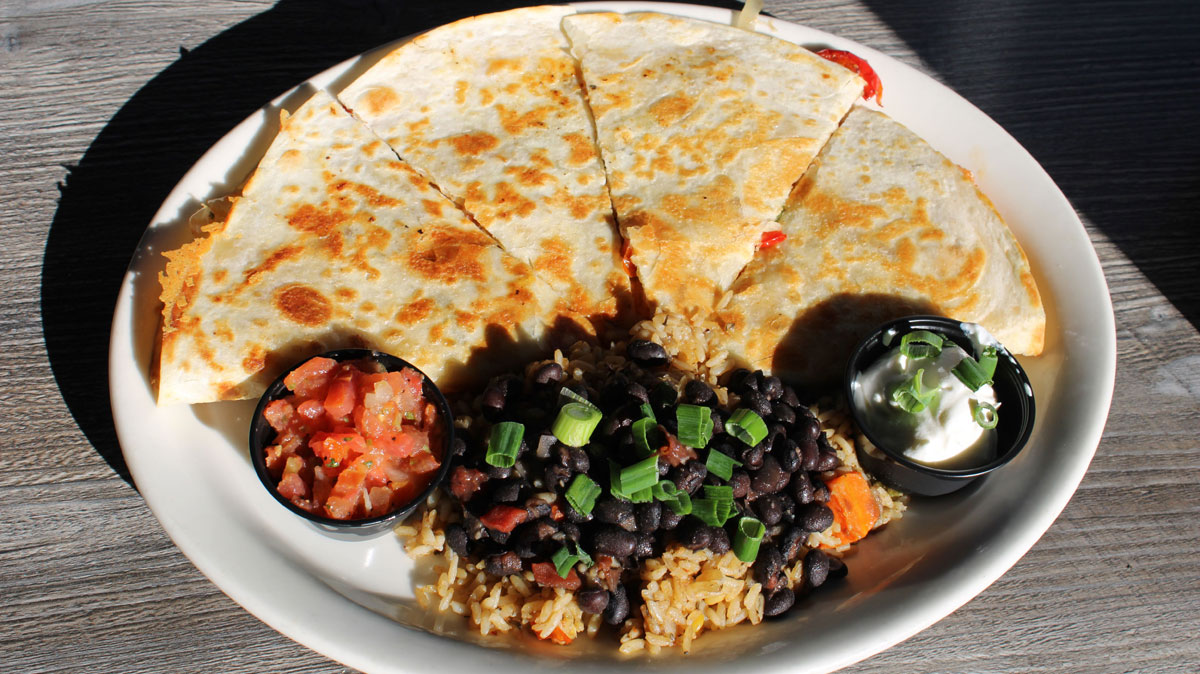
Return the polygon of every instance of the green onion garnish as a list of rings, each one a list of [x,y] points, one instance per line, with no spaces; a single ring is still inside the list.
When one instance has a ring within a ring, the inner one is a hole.
[[[730,417],[725,423],[726,432],[730,433],[747,445],[754,446],[761,442],[768,434],[767,426],[761,417],[751,410],[744,408],[739,408],[732,413]]]
[[[602,414],[596,407],[576,402],[571,402],[562,406],[551,428],[552,432],[557,439],[564,444],[573,447],[582,447],[586,445],[595,429],[601,420]]]
[[[578,512],[585,515],[591,513],[597,497],[601,494],[602,490],[599,485],[585,474],[580,473],[575,477],[565,493],[565,497],[569,505]]]
[[[939,355],[944,341],[940,335],[929,331],[920,330],[907,333],[902,337],[899,349],[902,354],[909,358],[929,358]]]
[[[648,403],[642,403],[639,409],[642,413],[643,417],[655,420],[656,422],[656,416],[650,404]]]
[[[765,525],[759,520],[752,517],[743,517],[739,520],[732,545],[734,552],[742,562],[755,562],[761,541],[765,534]]]
[[[923,386],[922,381],[924,368],[918,369],[913,378],[895,387],[891,393],[892,401],[907,413],[915,414],[925,410],[928,406],[933,405],[939,395],[939,390],[935,388],[926,390]]]
[[[710,526],[722,526],[734,513],[734,505],[731,486],[722,486],[704,485],[705,498],[692,499],[692,514],[696,516]]]
[[[679,404],[676,409],[678,431],[677,436],[679,441],[685,446],[698,449],[705,447],[711,438],[714,425],[711,416],[711,410],[707,407],[688,404]]]
[[[579,559],[577,555],[571,553],[565,545],[556,551],[551,557],[551,561],[554,565],[559,576],[565,579]]]
[[[485,460],[489,464],[497,467],[506,468],[511,467],[515,464],[524,432],[524,425],[517,422],[505,421],[494,425],[491,430]]]
[[[572,554],[578,557],[580,562],[584,563],[588,567],[592,566],[594,562],[590,555],[575,541],[568,541],[568,544],[571,549]]]
[[[998,355],[994,346],[986,346],[982,348],[980,358],[977,360],[968,355],[963,358],[952,370],[953,374],[965,385],[973,391],[977,391],[984,385],[989,385],[993,382],[993,378],[998,362]]]
[[[632,495],[636,492],[653,487],[658,481],[658,456],[654,455],[620,470],[618,479],[620,486],[620,491],[627,495]]]
[[[657,423],[653,418],[645,417],[634,422],[631,427],[632,434],[635,446],[641,456],[647,457],[655,453],[663,443]]]
[[[594,403],[593,403],[583,396],[566,386],[560,388],[559,397],[559,404],[560,406],[574,402],[579,403],[597,409]]]
[[[994,429],[998,423],[998,412],[996,407],[986,402],[978,401],[972,401],[972,414],[974,419],[979,426],[985,429]]]
[[[742,463],[715,449],[710,449],[706,462],[706,466],[709,472],[726,481],[731,479],[733,468],[742,465]]]
[[[647,503],[653,501],[653,489],[650,487],[632,492],[626,495],[626,500],[636,504],[641,503]]]
[[[692,502],[689,494],[681,490],[670,480],[662,479],[652,489],[654,498],[662,502],[677,515],[686,515],[692,512]]]

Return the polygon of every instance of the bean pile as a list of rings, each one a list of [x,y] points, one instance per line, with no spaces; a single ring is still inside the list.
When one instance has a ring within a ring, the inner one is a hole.
[[[711,387],[694,379],[680,389],[665,373],[670,358],[660,345],[636,340],[627,345],[627,363],[619,370],[597,374],[585,384],[571,380],[555,361],[533,368],[528,377],[504,376],[492,380],[473,403],[479,418],[456,438],[447,490],[463,507],[463,520],[446,528],[446,542],[459,556],[484,560],[486,572],[499,577],[531,570],[539,585],[572,589],[584,613],[602,614],[606,623],[619,626],[630,614],[632,601],[637,602],[637,563],[660,555],[670,542],[720,555],[730,550],[740,515],[757,518],[766,528],[751,570],[765,597],[765,616],[787,613],[797,599],[783,570],[802,558],[804,593],[846,573],[841,560],[805,546],[810,533],[826,530],[834,521],[824,480],[841,464],[835,450],[829,445],[819,423],[792,388],[760,371],[737,370],[730,377],[726,387],[740,402],[726,410]],[[645,416],[647,404],[665,441],[658,450],[657,477],[698,498],[704,485],[732,487],[733,511],[723,526],[713,526],[694,515],[681,515],[658,499],[635,503],[613,495],[611,463],[626,467],[641,460],[633,432],[634,422]],[[600,409],[601,421],[585,446],[573,448],[559,441],[550,428],[560,408],[564,386]],[[708,407],[713,431],[706,448],[694,449],[679,444],[676,412],[680,404]],[[485,460],[491,425],[517,421],[525,427],[514,465],[502,468]],[[739,407],[752,411],[766,423],[766,437],[752,446],[727,431],[726,424]],[[578,512],[564,497],[569,484],[582,473],[602,488],[589,512]],[[727,481],[710,472],[703,457],[715,449],[738,462]],[[584,557],[564,577],[550,560],[566,546]]]

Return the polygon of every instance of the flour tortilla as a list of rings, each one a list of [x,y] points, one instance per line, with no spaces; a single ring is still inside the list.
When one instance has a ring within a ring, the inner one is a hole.
[[[321,91],[282,124],[282,128],[225,221],[208,227],[207,235],[171,253],[162,281],[164,314],[158,403],[197,403],[257,396],[288,364],[331,347],[364,346],[390,352],[412,362],[440,384],[451,389],[471,383],[485,373],[519,364],[538,352],[547,333],[545,311],[549,291],[522,262],[504,253],[499,246],[329,95]]]
[[[1026,256],[997,212],[964,169],[952,163],[905,127],[881,113],[856,106],[796,186],[779,221],[787,239],[773,249],[763,251],[736,282],[734,296],[719,318],[729,325],[731,353],[751,366],[807,382],[824,383],[840,377],[850,351],[868,332],[887,320],[916,313],[932,313],[982,325],[1013,353],[1037,356],[1043,349],[1045,314]]]
[[[574,9],[548,6],[515,10],[465,19],[421,35],[385,57],[340,93],[340,99],[412,165],[428,175],[439,188],[461,206],[509,252],[533,267],[560,295],[560,308],[598,319],[611,318],[631,308],[630,281],[620,261],[621,246],[585,99],[576,76],[576,65],[559,24]]]
[[[798,46],[773,37],[707,22],[653,13],[590,13],[567,16],[562,24],[582,67],[618,221],[647,297],[660,308],[683,314],[706,314],[754,254],[764,230],[772,226],[792,186],[862,91],[864,83],[858,76]]]

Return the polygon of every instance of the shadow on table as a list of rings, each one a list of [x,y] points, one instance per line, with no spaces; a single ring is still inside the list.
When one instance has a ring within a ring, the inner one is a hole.
[[[347,0],[324,2],[282,0],[274,8],[238,24],[190,51],[180,47],[180,58],[143,86],[112,118],[60,186],[61,198],[48,237],[42,272],[42,319],[50,363],[65,402],[86,437],[119,476],[133,484],[113,428],[108,391],[108,338],[114,304],[130,256],[165,196],[199,157],[237,123],[295,84],[350,57],[397,38],[469,16],[531,3],[515,1],[462,0],[454,3],[406,3],[383,0]],[[713,2],[733,9],[734,2]]]
[[[1200,327],[1200,283],[1195,279],[1200,262],[1200,227],[1195,226],[1197,204],[1200,197],[1200,135],[1195,129],[1200,108],[1200,3],[1183,0],[1150,0],[1138,3],[1047,2],[1043,0],[1019,0],[1002,3],[966,3],[955,0],[866,0],[865,4],[921,57],[940,79],[990,115],[1023,144],[1046,169],[1078,211],[1106,235],[1195,326]]]

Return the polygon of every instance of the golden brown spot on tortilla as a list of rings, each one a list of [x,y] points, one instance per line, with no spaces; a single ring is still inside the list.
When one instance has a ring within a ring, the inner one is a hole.
[[[288,284],[275,291],[273,302],[275,307],[288,319],[299,324],[311,327],[315,327],[326,324],[332,316],[332,308],[328,299],[318,291],[308,286],[301,284]]]
[[[442,202],[429,199],[422,199],[421,202],[423,209],[430,215],[434,217],[441,217],[443,212],[443,206]]]
[[[381,86],[377,86],[367,91],[361,100],[370,114],[377,115],[394,106],[400,100],[395,91],[387,87]]]
[[[485,277],[482,256],[491,245],[491,240],[481,232],[469,232],[439,227],[426,227],[423,236],[415,231],[410,232],[408,246],[409,253],[407,258],[409,269],[426,279],[447,283],[453,283],[465,280],[484,281]]]
[[[257,282],[261,276],[275,269],[284,262],[300,255],[303,251],[303,246],[285,246],[275,250],[261,263],[244,272],[243,282],[231,291],[231,295],[237,294],[249,286]]]
[[[467,312],[457,311],[455,313],[456,320],[459,326],[465,330],[471,330],[478,319],[475,315]]]
[[[345,287],[337,289],[334,294],[336,299],[343,303],[346,303],[351,301],[357,297],[357,291],[351,288]]]
[[[554,180],[553,176],[538,169],[532,166],[507,166],[504,170],[505,174],[513,176],[517,183],[527,187],[534,186],[539,186]]]
[[[563,139],[570,146],[570,150],[567,161],[571,165],[582,165],[594,160],[596,156],[595,147],[591,139],[584,136],[578,133],[571,133],[563,135]]]
[[[474,132],[451,137],[447,140],[453,145],[456,152],[461,155],[476,155],[493,149],[498,146],[499,142],[496,137],[485,132]]]
[[[303,204],[287,216],[287,223],[294,228],[318,236],[328,236],[348,218],[346,213],[339,211],[330,211],[322,210],[311,204]]]
[[[513,135],[519,135],[531,128],[544,128],[546,124],[546,118],[553,110],[553,106],[541,106],[522,113],[515,112],[502,105],[496,105],[495,108],[500,118],[500,122],[505,131]]]
[[[359,310],[365,313],[371,313],[375,311],[377,307],[373,302],[367,301],[360,304]]]
[[[213,274],[213,281],[219,284],[224,282],[228,275],[227,270],[223,269],[217,269]]]
[[[438,323],[431,327],[429,331],[429,335],[430,341],[437,341],[441,340],[444,334],[444,324]]]
[[[230,382],[221,382],[215,385],[218,390],[218,399],[223,400],[235,400],[242,397],[238,385]]]
[[[419,322],[430,316],[434,308],[434,301],[429,298],[418,298],[403,306],[396,314],[394,318],[395,322],[404,325],[411,325]]]
[[[426,128],[430,126],[431,122],[429,118],[423,118],[419,120],[407,123],[407,128],[411,134],[418,135]]]
[[[469,83],[464,80],[460,80],[455,85],[455,103],[462,106],[466,100],[466,95],[469,85]]]
[[[667,127],[672,125],[689,112],[696,102],[684,94],[677,94],[660,99],[650,106],[649,111],[660,126]]]
[[[550,237],[543,242],[542,252],[533,262],[534,268],[552,278],[568,282],[572,276],[571,264],[572,256],[572,249],[561,237]]]
[[[485,88],[480,90],[480,103],[485,106],[490,105],[494,101],[495,97],[490,89]]]
[[[357,194],[365,200],[368,205],[375,207],[393,207],[401,205],[399,200],[384,195],[375,189],[367,185],[350,181],[343,180],[329,183],[328,188],[331,193],[336,194],[349,190]]]
[[[245,372],[249,374],[253,374],[258,372],[265,368],[266,364],[266,354],[265,349],[261,346],[256,344],[249,347],[248,354],[242,361],[242,366]]]
[[[495,201],[497,208],[497,218],[509,218],[515,215],[519,217],[526,217],[536,209],[536,203],[524,197],[514,189],[507,182],[501,182],[496,185],[496,194]]]
[[[507,70],[521,71],[521,60],[514,58],[497,58],[490,60],[486,71],[488,75],[493,75],[503,70]]]
[[[372,141],[363,147],[363,149],[366,153],[371,154],[378,150],[382,148],[383,144],[380,140],[377,139]]]

